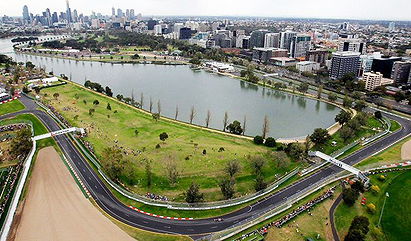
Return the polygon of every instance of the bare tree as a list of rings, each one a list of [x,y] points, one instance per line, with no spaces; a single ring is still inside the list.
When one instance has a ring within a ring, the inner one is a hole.
[[[153,103],[152,99],[150,96],[149,108],[149,112],[152,113]]]
[[[243,124],[243,128],[242,126],[243,132],[242,134],[244,135],[246,130],[247,118],[246,114],[245,116],[244,114]]]
[[[131,97],[131,105],[133,105],[134,107],[135,104],[134,91],[132,88]]]
[[[269,132],[269,120],[267,115],[265,115],[262,129],[262,136],[264,140]]]
[[[145,94],[141,93],[140,98],[140,107],[143,108],[144,100],[144,95]]]
[[[196,113],[194,106],[192,106],[190,113],[190,124],[192,124],[194,117],[195,119]]]
[[[160,100],[158,100],[157,105],[158,114],[161,116],[161,104]]]
[[[228,115],[227,110],[224,115],[223,124],[223,131],[225,132],[228,122]]]
[[[211,118],[211,113],[209,109],[207,112],[207,113],[205,121],[206,122],[206,126],[208,129],[209,125]]]
[[[177,120],[179,112],[179,108],[177,104],[176,106],[175,115],[175,120]]]
[[[171,185],[175,185],[179,176],[179,172],[178,172],[176,164],[174,162],[170,162],[166,167],[167,177]]]

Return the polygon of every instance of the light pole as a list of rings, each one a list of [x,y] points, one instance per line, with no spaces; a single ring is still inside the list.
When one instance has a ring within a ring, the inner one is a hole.
[[[389,193],[387,191],[385,194],[385,197],[381,213],[379,219],[377,226],[380,227],[380,224],[384,209],[387,197],[389,197]]]

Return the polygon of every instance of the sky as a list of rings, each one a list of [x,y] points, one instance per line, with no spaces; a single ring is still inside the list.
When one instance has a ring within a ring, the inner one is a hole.
[[[250,16],[273,17],[327,18],[373,20],[411,20],[411,0],[115,0],[70,0],[70,5],[71,9],[77,9],[79,13],[89,14],[93,11],[105,14],[111,14],[111,7],[121,8],[125,11],[126,8],[134,8],[136,13],[141,13],[145,16],[159,15],[210,16]],[[55,11],[60,12],[65,10],[66,6],[65,0],[0,0],[0,15],[17,16],[22,16],[22,5],[28,5],[30,13],[39,14],[46,8],[50,8],[53,13]]]

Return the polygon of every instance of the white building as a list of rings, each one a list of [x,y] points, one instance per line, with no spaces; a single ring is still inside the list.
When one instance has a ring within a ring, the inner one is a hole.
[[[339,40],[339,44],[338,51],[343,51],[360,52],[361,54],[365,54],[366,52],[366,44],[364,40],[360,39],[347,39],[343,38]]]
[[[280,43],[280,34],[278,33],[266,33],[264,37],[264,48],[278,48]]]
[[[307,61],[301,61],[296,64],[296,69],[300,71],[301,72],[312,72],[320,69],[320,64],[315,62]]]
[[[392,84],[393,82],[393,80],[385,78],[384,79],[382,74],[378,72],[377,73],[371,72],[367,72],[369,73],[364,73],[363,76],[362,80],[365,82],[365,89],[369,91],[373,91],[376,88],[380,86],[385,85]]]
[[[158,24],[154,26],[154,34],[158,35],[162,35],[162,28],[163,30],[162,24]]]
[[[235,70],[233,66],[232,65],[218,62],[207,62],[206,61],[205,66],[216,72],[234,72]]]

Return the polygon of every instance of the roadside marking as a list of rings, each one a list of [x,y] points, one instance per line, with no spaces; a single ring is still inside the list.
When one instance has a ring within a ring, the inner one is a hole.
[[[171,217],[165,216],[149,213],[134,207],[130,205],[128,207],[140,213],[150,216],[164,219],[177,220],[193,220],[193,218],[184,218],[178,217],[180,218],[175,217]]]

